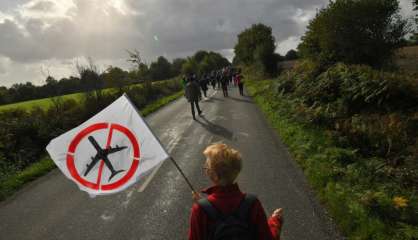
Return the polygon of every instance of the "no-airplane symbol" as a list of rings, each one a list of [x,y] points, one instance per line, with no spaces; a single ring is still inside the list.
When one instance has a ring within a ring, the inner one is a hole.
[[[85,128],[75,135],[70,144],[67,153],[66,164],[69,172],[74,179],[74,180],[88,188],[96,190],[114,190],[121,187],[130,180],[135,173],[139,165],[140,149],[136,136],[127,128],[119,124],[111,123],[96,123]],[[128,139],[132,148],[133,156],[130,156],[129,159],[117,159],[117,161],[123,161],[123,164],[117,164],[125,167],[121,169],[115,169],[114,165],[109,157],[109,155],[119,152],[129,150],[129,146],[120,146],[116,143],[112,143],[112,137],[115,132],[120,132],[124,137]],[[78,149],[80,149],[81,144],[89,144],[96,152],[94,156],[83,154],[76,159],[75,158]],[[107,138],[105,147],[100,147],[105,144],[99,144],[93,134],[108,130]],[[107,180],[108,184],[102,184],[102,176],[104,169],[104,165],[110,172],[110,176]],[[86,178],[94,173],[90,171],[99,163],[97,174],[97,177],[95,182]],[[79,168],[80,164],[76,164],[76,161],[83,161],[84,168]],[[120,177],[115,182],[109,182],[116,177]],[[86,138],[89,141],[81,141]]]

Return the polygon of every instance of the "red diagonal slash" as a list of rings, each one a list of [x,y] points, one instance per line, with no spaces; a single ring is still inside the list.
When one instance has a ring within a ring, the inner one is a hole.
[[[102,175],[104,163],[103,158],[100,162],[100,166],[99,167],[97,180],[96,184],[100,187]],[[108,149],[110,146],[111,141],[113,133],[113,125],[110,125],[109,133],[108,134],[107,141],[105,149]]]

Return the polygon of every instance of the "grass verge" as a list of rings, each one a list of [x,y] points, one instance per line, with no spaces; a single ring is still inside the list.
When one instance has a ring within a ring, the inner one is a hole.
[[[48,157],[45,157],[41,160],[33,164],[27,168],[20,172],[11,176],[4,181],[0,183],[0,201],[5,199],[5,198],[13,193],[26,183],[31,181],[45,174],[56,167],[52,160]]]
[[[418,228],[414,211],[417,200],[416,193],[401,190],[395,193],[389,190],[395,188],[388,183],[377,183],[373,180],[378,174],[378,168],[373,168],[374,158],[364,159],[356,155],[356,150],[338,147],[327,130],[321,128],[311,124],[302,123],[295,121],[291,110],[294,106],[290,100],[281,97],[277,94],[274,80],[252,81],[246,81],[246,87],[256,103],[264,113],[272,126],[277,131],[295,159],[304,171],[305,175],[321,201],[325,203],[329,211],[336,221],[343,234],[350,239],[377,239],[381,240],[398,239],[418,239]]]
[[[0,201],[4,200],[23,186],[24,184],[34,180],[39,177],[44,175],[56,167],[53,161],[48,157],[46,156],[39,161],[33,164],[26,168],[22,171],[18,173],[14,174],[9,177],[4,181],[0,182]],[[144,117],[173,101],[183,96],[183,90],[176,93],[165,97],[164,97],[149,104],[142,109],[140,111],[143,117]]]

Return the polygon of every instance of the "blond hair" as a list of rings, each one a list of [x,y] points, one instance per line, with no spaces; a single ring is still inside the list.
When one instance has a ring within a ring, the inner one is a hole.
[[[242,168],[242,159],[240,153],[236,150],[230,147],[225,144],[217,143],[219,144],[213,144],[207,147],[203,152],[208,160],[210,166],[210,170],[214,171],[218,178],[221,185],[226,185],[231,184],[234,182]]]

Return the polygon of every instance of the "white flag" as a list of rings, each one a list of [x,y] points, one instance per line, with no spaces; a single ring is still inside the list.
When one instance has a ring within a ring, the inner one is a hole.
[[[92,195],[104,195],[119,192],[139,181],[140,177],[146,174],[169,156],[158,140],[153,134],[126,95],[124,95],[100,112],[79,126],[52,140],[46,148],[52,159],[66,177],[75,182],[81,190],[85,191]]]

